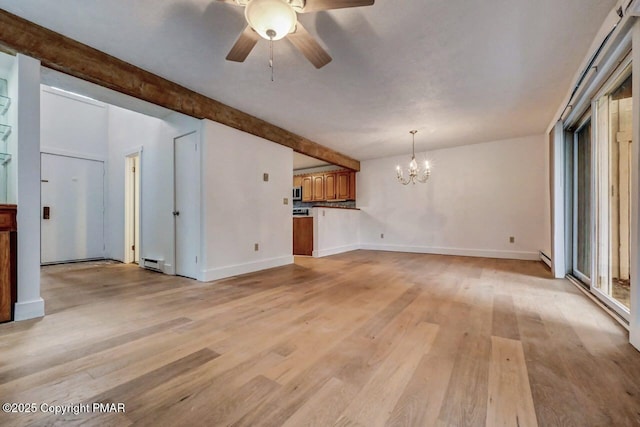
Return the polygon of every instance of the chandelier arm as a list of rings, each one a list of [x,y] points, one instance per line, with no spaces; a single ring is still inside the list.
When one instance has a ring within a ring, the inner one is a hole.
[[[411,181],[411,175],[409,178],[405,179],[401,172],[399,171],[397,175],[397,179],[400,183],[404,185],[408,185]]]

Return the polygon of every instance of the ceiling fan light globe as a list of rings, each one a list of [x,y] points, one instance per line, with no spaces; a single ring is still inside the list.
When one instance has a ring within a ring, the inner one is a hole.
[[[296,13],[290,5],[282,0],[250,0],[245,9],[245,17],[250,26],[263,38],[269,40],[279,40],[283,38],[294,30],[297,22],[297,17]],[[275,36],[270,37],[271,31],[275,32]]]

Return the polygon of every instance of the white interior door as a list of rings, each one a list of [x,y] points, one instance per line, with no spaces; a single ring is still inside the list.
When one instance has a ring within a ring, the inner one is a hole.
[[[41,158],[41,263],[51,263],[104,258],[104,162],[42,153]]]
[[[174,139],[174,169],[175,194],[174,198],[175,238],[175,270],[177,275],[197,279],[200,248],[200,161],[199,138],[196,132]]]

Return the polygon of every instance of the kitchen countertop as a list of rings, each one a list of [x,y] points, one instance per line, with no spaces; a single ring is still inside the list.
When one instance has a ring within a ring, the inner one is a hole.
[[[311,207],[314,208],[321,208],[334,209],[338,209],[355,210],[361,210],[358,208],[345,207],[335,206],[326,206],[319,205]]]

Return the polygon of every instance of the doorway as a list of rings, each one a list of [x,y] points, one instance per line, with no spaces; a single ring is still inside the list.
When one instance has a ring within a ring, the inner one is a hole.
[[[140,152],[136,152],[125,157],[125,189],[124,193],[125,197],[125,263],[132,263],[139,264],[140,258],[140,221],[141,195],[140,191],[141,171]]]
[[[175,229],[175,269],[176,275],[197,279],[199,275],[198,271],[200,248],[200,161],[199,136],[197,132],[193,132],[174,139],[174,212],[173,210]]]

